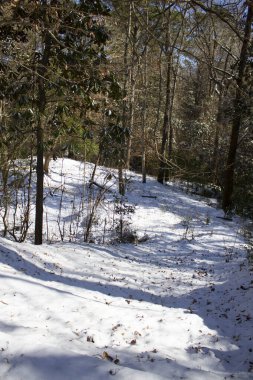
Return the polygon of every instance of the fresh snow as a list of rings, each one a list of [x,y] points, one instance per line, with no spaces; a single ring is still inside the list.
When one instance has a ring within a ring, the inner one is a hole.
[[[171,184],[164,186],[149,178],[147,184],[142,184],[140,175],[128,172],[128,187],[125,202],[135,207],[135,212],[129,215],[132,230],[137,232],[136,244],[116,243],[112,225],[110,229],[111,236],[102,225],[110,223],[115,204],[116,184],[116,171],[99,167],[94,181],[109,188],[98,211],[98,221],[92,231],[92,240],[106,244],[83,244],[83,213],[88,206],[84,193],[84,177],[88,181],[94,165],[65,159],[59,159],[51,164],[50,174],[45,179],[45,238],[49,241],[40,247],[28,242],[20,244],[0,237],[0,272],[1,280],[0,303],[0,378],[5,380],[62,380],[75,379],[104,380],[114,378],[120,380],[143,380],[173,379],[205,380],[228,379],[253,379],[253,276],[248,263],[242,222],[239,218],[229,221],[222,218],[222,211],[209,205],[206,199],[188,195]],[[100,189],[94,184],[94,195]],[[58,238],[61,229],[63,242]],[[61,207],[60,216],[57,208],[60,203]]]

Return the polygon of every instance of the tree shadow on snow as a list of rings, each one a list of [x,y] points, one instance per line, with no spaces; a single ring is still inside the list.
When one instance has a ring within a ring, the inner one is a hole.
[[[117,351],[113,350],[115,355],[120,361],[118,365],[102,359],[102,355],[91,356],[78,354],[61,353],[57,354],[53,353],[41,354],[41,352],[37,354],[16,356],[8,359],[8,366],[3,374],[5,380],[14,379],[47,380],[68,380],[72,379],[81,380],[109,380],[114,376],[125,379],[130,378],[141,380],[145,380],[180,379],[187,378],[191,379],[205,377],[206,371],[187,367],[167,358],[161,357],[157,354],[151,359],[149,354],[145,353],[141,353],[142,357],[141,364],[137,353],[126,354],[124,351]],[[212,380],[219,380],[221,377],[212,372]],[[142,369],[145,362],[146,370]],[[210,375],[209,370],[206,374]]]
[[[103,284],[98,281],[94,282],[86,280],[82,280],[73,278],[50,272],[32,263],[21,256],[15,250],[4,247],[0,245],[0,262],[30,277],[43,281],[48,288],[75,296],[74,291],[63,291],[53,287],[53,283],[58,283],[73,287],[89,290],[113,297],[119,297],[131,299],[131,303],[130,308],[143,308],[142,303],[146,302],[151,304],[160,305],[167,308],[176,308],[183,309],[186,313],[195,314],[202,318],[203,322],[208,328],[216,331],[218,335],[224,337],[230,345],[232,345],[237,348],[228,353],[218,349],[213,351],[216,357],[220,358],[225,368],[231,369],[231,363],[239,370],[243,369],[253,347],[253,336],[252,319],[246,317],[246,312],[242,314],[241,319],[238,320],[238,313],[240,309],[240,303],[249,298],[248,292],[253,292],[253,288],[243,289],[240,278],[236,279],[232,272],[227,280],[216,285],[204,286],[193,289],[187,293],[181,294],[177,296],[173,295],[169,295],[169,289],[166,295],[161,296],[154,294],[150,291],[131,287],[125,287],[111,283]],[[245,330],[251,331],[251,336],[245,336]],[[234,336],[240,337],[240,342],[235,341]],[[186,290],[190,289],[189,283]],[[77,296],[82,298],[79,292]]]

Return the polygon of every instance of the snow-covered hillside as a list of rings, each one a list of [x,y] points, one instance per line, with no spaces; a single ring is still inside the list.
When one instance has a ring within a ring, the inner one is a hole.
[[[142,184],[140,176],[129,172],[126,198],[123,203],[118,203],[115,172],[100,167],[95,178],[94,192],[86,199],[84,195],[84,177],[87,182],[94,166],[88,164],[84,167],[77,161],[59,159],[52,163],[50,174],[45,180],[45,238],[49,241],[42,246],[35,246],[29,242],[19,244],[0,237],[0,274],[1,278],[0,299],[0,378],[8,380],[104,380],[113,378],[123,380],[189,379],[194,380],[229,379],[253,379],[253,275],[248,266],[241,222],[238,217],[231,221],[223,219],[221,210],[211,207],[205,201],[185,194],[172,185],[164,187],[149,177],[147,184]],[[83,244],[85,222],[83,218],[88,206],[91,211],[99,190],[110,189],[101,195],[101,203],[96,210],[96,214],[89,240],[105,244]],[[119,221],[136,237],[131,244],[117,243]],[[124,203],[127,208],[125,213],[118,212]]]

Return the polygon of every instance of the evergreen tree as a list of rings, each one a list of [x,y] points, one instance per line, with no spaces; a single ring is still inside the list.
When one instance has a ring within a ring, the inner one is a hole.
[[[73,132],[74,125],[70,126],[65,120],[76,112],[80,119],[84,119],[87,110],[94,106],[93,96],[101,91],[107,91],[111,78],[101,72],[100,67],[107,61],[104,47],[109,37],[104,25],[104,18],[108,13],[108,9],[99,1],[84,0],[77,1],[48,1],[44,0],[38,1],[18,0],[1,8],[2,25],[0,31],[1,38],[8,41],[7,52],[9,62],[16,62],[16,67],[23,78],[22,89],[22,96],[26,106],[26,110],[31,109],[34,116],[33,126],[36,137],[37,161],[37,183],[35,237],[35,244],[42,244],[43,216],[43,179],[44,175],[43,160],[46,145],[60,134],[68,134]],[[18,43],[19,48],[26,52],[26,63],[18,64],[16,61],[17,57],[11,48]]]

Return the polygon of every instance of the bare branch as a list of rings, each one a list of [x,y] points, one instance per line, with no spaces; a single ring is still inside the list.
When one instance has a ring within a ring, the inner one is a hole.
[[[243,41],[243,37],[242,36],[236,27],[226,18],[218,11],[215,9],[211,7],[205,6],[202,2],[195,0],[190,0],[191,3],[199,7],[206,12],[209,13],[216,15],[219,19],[230,27],[230,28],[236,35],[240,40],[241,41]]]

